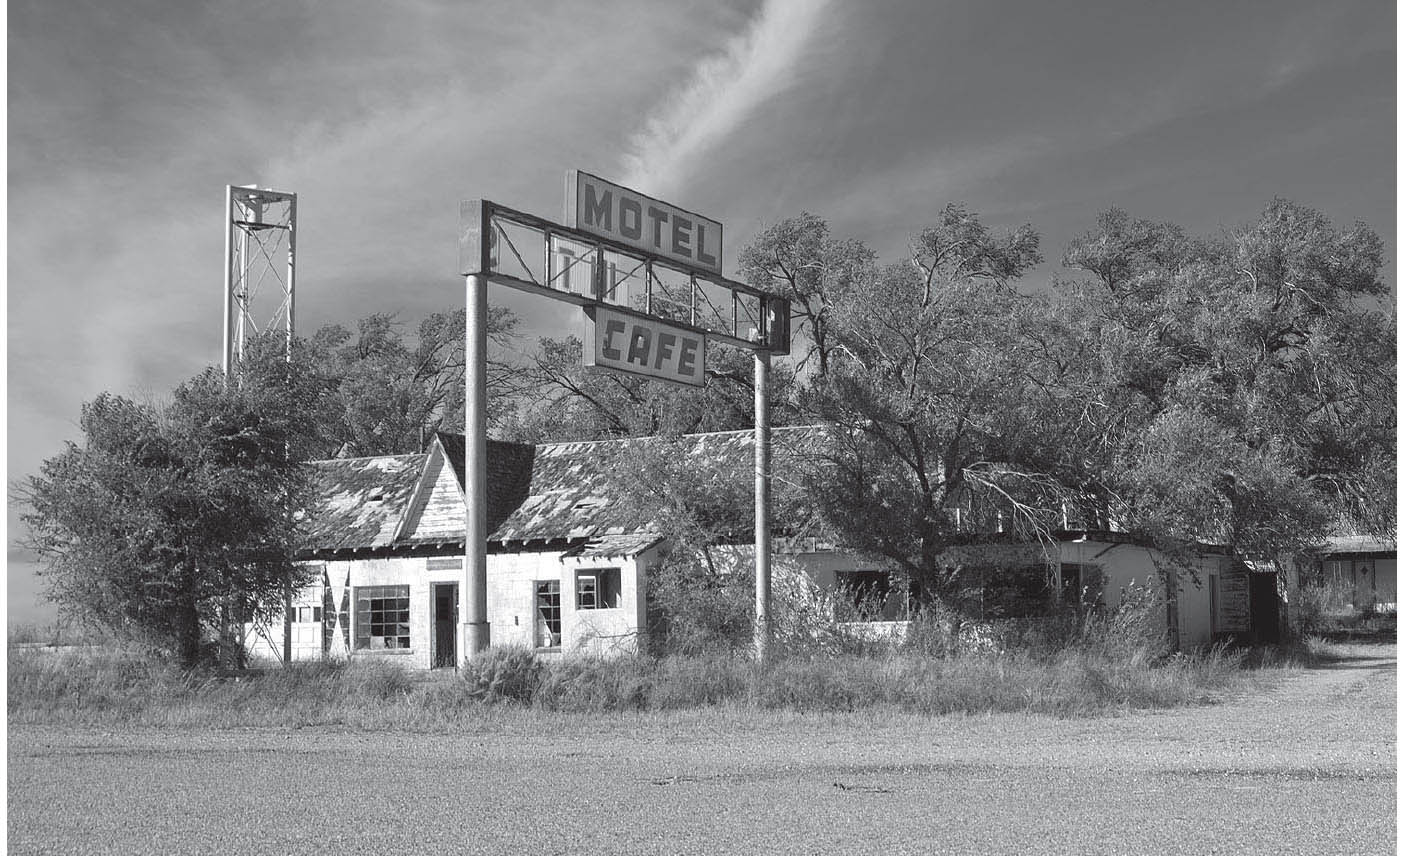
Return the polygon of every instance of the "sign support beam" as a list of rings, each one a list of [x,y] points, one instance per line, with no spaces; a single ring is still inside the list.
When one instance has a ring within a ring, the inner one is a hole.
[[[771,637],[771,548],[770,513],[771,449],[769,412],[768,408],[770,355],[767,351],[759,350],[754,353],[754,415],[755,525],[754,530],[755,552],[755,605],[754,652],[757,662],[763,663],[768,659]]]
[[[459,600],[459,661],[470,660],[488,648],[490,643],[490,628],[487,617],[486,552],[487,545],[486,466],[487,404],[487,278],[478,272],[466,275],[465,408],[465,550],[463,595]]]

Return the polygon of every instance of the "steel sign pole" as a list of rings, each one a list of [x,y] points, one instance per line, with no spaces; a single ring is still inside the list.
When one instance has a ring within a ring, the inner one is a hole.
[[[770,430],[768,406],[769,352],[763,349],[754,352],[754,391],[755,531],[755,608],[754,644],[756,661],[764,663],[768,657],[771,638],[771,562],[770,513]]]
[[[289,201],[287,242],[287,295],[285,351],[286,362],[292,363],[295,332],[296,224],[296,196],[294,193]],[[293,592],[291,576],[284,580],[283,642],[284,666],[291,665],[293,658],[292,652]]]
[[[224,229],[225,245],[223,283],[224,298],[223,315],[224,319],[223,332],[223,353],[222,357],[223,369],[227,386],[233,368],[232,351],[232,327],[234,298],[232,292],[232,237],[234,214],[233,187],[226,184]]]
[[[471,660],[490,645],[490,629],[487,617],[487,565],[486,450],[487,412],[486,370],[488,305],[486,276],[480,272],[466,275],[465,418],[465,531],[464,596],[460,598],[460,660]]]
[[[292,352],[295,335],[295,321],[296,299],[295,283],[296,277],[296,233],[297,229],[296,212],[296,194],[291,194],[288,203],[287,258],[287,271],[286,288],[287,292],[286,327],[286,348],[288,361],[292,361]]]

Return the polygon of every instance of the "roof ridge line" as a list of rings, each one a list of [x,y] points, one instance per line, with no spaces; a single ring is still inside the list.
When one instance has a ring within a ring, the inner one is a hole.
[[[579,445],[602,443],[615,443],[636,440],[678,439],[740,434],[754,434],[753,428],[720,431],[698,432],[676,435],[646,435],[588,440],[573,440],[553,441],[534,444],[519,444],[539,447],[546,446]],[[770,426],[770,432],[833,427],[824,423],[802,425]]]
[[[401,453],[385,455],[374,455],[358,456],[343,458],[328,458],[314,459],[306,462],[311,464],[326,463],[351,462],[352,461],[418,457],[426,455],[428,452],[420,452],[416,453]]]

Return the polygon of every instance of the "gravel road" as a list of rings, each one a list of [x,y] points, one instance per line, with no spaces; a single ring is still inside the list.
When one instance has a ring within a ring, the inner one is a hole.
[[[547,853],[1354,854],[1395,853],[1396,646],[1356,645],[1338,662],[1294,676],[1266,692],[1194,709],[1072,720],[1016,715],[929,718],[860,714],[809,716],[718,711],[632,716],[497,715],[453,736],[330,729],[124,732],[24,727],[8,732],[8,833],[9,853]]]

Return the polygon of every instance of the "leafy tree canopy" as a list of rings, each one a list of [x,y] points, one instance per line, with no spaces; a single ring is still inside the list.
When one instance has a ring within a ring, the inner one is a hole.
[[[706,356],[706,384],[699,388],[582,366],[581,342],[572,336],[564,339],[543,338],[517,379],[524,392],[502,432],[513,440],[539,442],[679,434],[748,429],[754,425],[753,360],[749,352],[710,344]],[[793,408],[788,406],[794,377],[787,365],[772,366],[770,385],[775,420],[781,425],[796,418]]]
[[[1189,241],[1173,226],[1150,224],[1114,210],[1102,216],[1099,229],[1072,242],[1064,261],[1091,277],[1058,284],[1038,310],[1060,319],[1066,383],[1086,403],[1079,412],[1089,429],[1084,444],[1103,449],[1091,474],[1117,502],[1117,515],[1127,527],[1170,539],[1215,541],[1269,556],[1307,547],[1333,530],[1366,531],[1394,538],[1395,318],[1380,302],[1390,291],[1379,277],[1383,259],[1381,239],[1361,223],[1341,231],[1316,212],[1280,198],[1270,203],[1256,221],[1212,239]]]
[[[147,403],[105,393],[83,406],[80,424],[84,440],[69,444],[22,485],[29,545],[45,564],[50,597],[68,613],[124,634],[140,637],[177,653],[184,664],[192,667],[203,659],[202,641],[228,614],[250,620],[279,609],[285,584],[300,585],[304,571],[293,562],[297,527],[292,510],[310,506],[308,475],[298,458],[315,432],[309,410],[302,405],[303,377],[295,363],[269,358],[266,349],[253,353],[242,382],[226,386],[223,376],[212,368],[179,386],[167,403]]]
[[[320,432],[324,444],[320,456],[363,456],[418,452],[435,430],[462,431],[464,422],[464,358],[465,310],[428,315],[419,325],[413,341],[407,341],[394,315],[376,313],[358,321],[355,334],[340,325],[326,325],[315,332],[297,357],[323,385]],[[491,343],[488,376],[491,423],[501,424],[510,418],[519,378],[504,352],[519,322],[509,309],[494,308],[489,313],[488,330]]]

